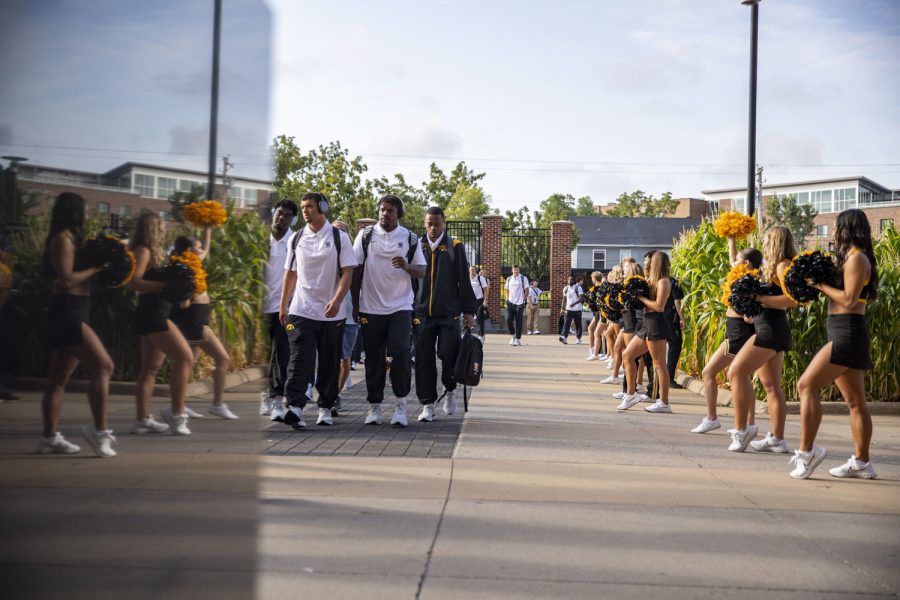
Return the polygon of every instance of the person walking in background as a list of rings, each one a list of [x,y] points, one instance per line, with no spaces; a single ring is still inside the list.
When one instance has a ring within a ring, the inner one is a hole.
[[[580,284],[584,281],[582,275],[576,278],[570,275],[568,281],[568,285],[563,288],[563,304],[564,320],[562,329],[559,335],[559,341],[564,344],[568,344],[567,339],[570,332],[570,326],[574,321],[576,336],[576,344],[581,344],[582,330],[582,315],[584,292],[583,286]]]
[[[352,291],[354,306],[361,328],[366,358],[365,367],[368,408],[365,424],[379,425],[382,421],[382,404],[386,379],[386,357],[391,356],[390,374],[393,392],[397,399],[390,424],[402,427],[407,427],[407,397],[411,388],[410,342],[412,333],[412,310],[414,299],[412,279],[424,277],[426,262],[416,236],[398,223],[404,213],[404,205],[401,199],[393,195],[385,195],[378,201],[378,224],[359,232],[354,243],[354,248],[360,267],[355,271]]]
[[[683,324],[685,323],[682,310],[682,300],[684,296],[684,291],[675,277],[670,276],[671,291],[664,312],[669,322],[671,336],[668,341],[666,359],[667,369],[669,374],[670,388],[681,389],[681,385],[676,382],[675,377],[683,345]]]
[[[490,285],[488,279],[478,272],[475,266],[469,266],[469,272],[470,284],[477,302],[476,321],[479,328],[478,334],[483,343],[485,338],[485,332],[484,327],[487,316],[486,313]]]
[[[512,273],[505,283],[507,311],[507,328],[511,336],[510,345],[515,346],[520,346],[523,324],[523,317],[526,300],[526,293],[529,287],[528,278],[521,274],[520,269],[518,265],[512,265]]]
[[[357,261],[346,234],[330,224],[326,218],[329,208],[327,198],[319,192],[309,192],[302,196],[300,206],[306,225],[292,237],[286,260],[279,314],[288,336],[290,353],[285,389],[289,409],[284,415],[284,423],[296,429],[306,428],[303,410],[308,400],[307,389],[310,381],[314,380],[318,396],[317,425],[333,426],[332,408],[338,396],[339,363],[342,349],[344,317],[341,313],[342,301],[349,291]]]
[[[603,279],[603,274],[597,270],[591,273],[592,286],[585,292],[585,301],[592,315],[592,318],[587,327],[588,331],[589,345],[589,351],[586,361],[593,361],[605,359],[606,355],[601,355],[602,335],[606,325],[600,314],[599,289]]]
[[[53,280],[48,317],[51,351],[47,386],[42,399],[43,432],[36,450],[40,454],[72,454],[80,451],[80,447],[66,440],[57,428],[62,406],[65,386],[80,362],[87,368],[90,378],[88,398],[94,423],[82,427],[82,434],[99,457],[114,457],[118,453],[110,447],[117,441],[107,423],[107,411],[109,383],[113,369],[113,363],[101,340],[90,326],[90,296],[89,281],[103,269],[98,267],[76,270],[76,254],[81,246],[86,215],[85,201],[81,196],[70,192],[64,192],[55,199],[51,214],[50,229],[44,245],[42,268],[45,275]]]
[[[437,399],[436,347],[442,362],[441,380],[444,388],[443,412],[449,416],[456,411],[456,382],[454,376],[454,369],[460,345],[459,315],[464,314],[464,326],[471,329],[477,305],[472,288],[467,279],[469,269],[464,244],[446,234],[444,212],[440,207],[432,206],[426,210],[424,218],[425,235],[419,243],[426,261],[425,275],[420,285],[414,308],[414,325],[416,332],[416,367],[415,372],[416,394],[423,407],[417,420],[427,422],[434,420],[434,405]]]
[[[537,280],[531,280],[526,299],[526,331],[528,335],[536,335],[540,334],[539,327],[539,306],[540,296],[543,292],[538,286]]]
[[[284,388],[290,350],[285,330],[279,319],[279,310],[284,273],[284,267],[291,235],[290,227],[296,219],[299,213],[297,205],[291,200],[281,200],[273,206],[269,240],[269,255],[265,270],[265,294],[263,302],[263,310],[267,323],[271,349],[267,375],[268,384],[266,389],[261,392],[260,415],[274,415],[274,421],[283,419]]]
[[[358,336],[359,326],[353,315],[353,308],[351,294],[345,294],[340,315],[345,319],[343,329],[340,366],[338,381],[338,397],[331,411],[332,417],[339,416],[339,412],[342,408],[342,393],[344,389],[352,385],[352,379],[350,374],[352,358]],[[331,226],[349,235],[349,228],[346,223],[339,221],[334,221]]]

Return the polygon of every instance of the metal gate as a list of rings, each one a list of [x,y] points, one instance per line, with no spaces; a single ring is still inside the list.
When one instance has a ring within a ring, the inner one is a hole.
[[[474,266],[479,266],[481,263],[481,225],[480,221],[446,221],[446,227],[447,231],[450,236],[462,242],[465,248],[468,264]],[[421,237],[425,235],[424,227],[410,228],[417,236]]]

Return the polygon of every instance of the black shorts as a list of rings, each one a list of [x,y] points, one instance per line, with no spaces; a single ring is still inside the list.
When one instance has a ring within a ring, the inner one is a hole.
[[[857,314],[842,314],[838,315],[828,315],[826,323],[827,337],[828,341],[833,342],[830,363],[860,370],[870,370],[874,367],[870,353],[870,339],[865,316]]]
[[[90,310],[90,297],[70,294],[55,294],[51,298],[48,316],[49,340],[51,347],[56,348],[83,344],[82,324],[89,324]]]
[[[753,324],[747,323],[740,317],[726,317],[726,328],[725,339],[726,345],[725,356],[734,357],[755,332]]]
[[[754,346],[766,348],[780,352],[789,351],[792,347],[792,338],[788,319],[785,310],[768,308],[753,319],[756,334]]]
[[[671,331],[669,322],[664,313],[658,312],[645,312],[643,322],[643,328],[635,334],[642,339],[650,341],[668,340],[671,336]]]
[[[636,315],[634,310],[627,309],[622,312],[622,332],[625,333],[634,334],[636,330]]]
[[[190,345],[195,345],[202,343],[206,338],[206,328],[209,322],[210,304],[195,304],[191,303],[186,309],[182,309],[178,306],[174,306],[171,313],[171,319],[181,332]]]
[[[145,335],[167,331],[168,329],[168,322],[172,308],[172,304],[159,293],[154,293],[150,294],[139,294],[137,307],[135,315],[135,324],[136,330],[139,335]]]

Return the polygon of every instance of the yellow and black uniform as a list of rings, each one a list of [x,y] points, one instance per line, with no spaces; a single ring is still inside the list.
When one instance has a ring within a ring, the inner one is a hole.
[[[422,404],[433,404],[438,398],[435,346],[442,361],[442,383],[448,392],[456,388],[453,372],[460,342],[459,318],[461,314],[475,314],[478,304],[469,279],[469,267],[463,244],[445,233],[436,244],[430,243],[426,235],[419,241],[426,261],[425,277],[421,281],[414,305],[414,326],[416,330],[415,354],[416,358],[415,380],[417,397]]]
[[[756,336],[754,342],[755,346],[771,349],[780,352],[789,351],[792,347],[792,338],[789,321],[785,309],[765,308],[760,314],[754,317],[753,322]],[[774,280],[771,284],[775,291],[774,296],[783,295],[782,287]]]
[[[865,314],[828,314],[826,322],[827,339],[832,343],[830,363],[860,370],[870,370],[874,368],[870,352],[870,341]],[[871,280],[867,279],[863,284],[863,288],[857,301],[859,303],[866,304],[868,299],[868,286]],[[842,277],[839,283],[839,289],[844,289]],[[851,253],[858,250],[854,248]]]

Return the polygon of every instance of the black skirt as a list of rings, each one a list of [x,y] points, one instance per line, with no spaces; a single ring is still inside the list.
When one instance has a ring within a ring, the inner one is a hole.
[[[789,322],[785,310],[767,308],[759,315],[754,318],[754,326],[756,334],[754,346],[771,349],[780,352],[789,351],[792,347],[792,339]]]
[[[726,356],[734,357],[755,332],[753,324],[747,323],[740,317],[726,317],[726,332],[725,336],[726,348]]]
[[[650,341],[668,340],[671,336],[671,331],[669,322],[664,313],[658,312],[645,312],[643,322],[643,329],[637,332],[637,335],[643,339]]]
[[[210,306],[208,303],[204,304],[195,304],[191,303],[186,309],[182,309],[178,306],[174,306],[171,313],[171,319],[179,329],[189,344],[195,345],[201,343],[205,340],[205,329],[209,322]]]
[[[139,335],[145,335],[167,331],[172,305],[169,301],[164,298],[161,293],[151,293],[149,294],[139,294],[137,307],[135,315],[135,322],[136,330]]]
[[[622,312],[622,332],[631,334],[635,333],[636,329],[636,310],[627,309]]]
[[[870,352],[870,339],[865,316],[857,314],[841,314],[837,315],[828,315],[826,323],[827,338],[832,344],[830,363],[860,370],[869,370],[874,367]]]
[[[90,310],[90,297],[70,294],[54,294],[51,299],[48,315],[49,341],[52,348],[56,348],[83,344],[82,324],[89,324]]]

